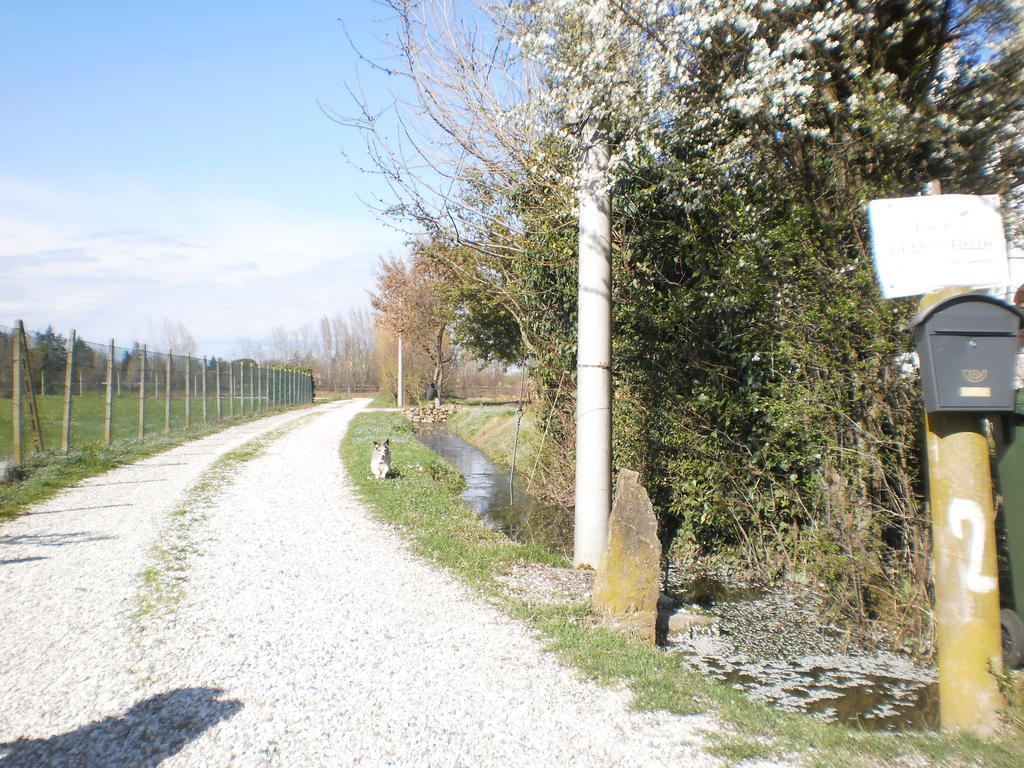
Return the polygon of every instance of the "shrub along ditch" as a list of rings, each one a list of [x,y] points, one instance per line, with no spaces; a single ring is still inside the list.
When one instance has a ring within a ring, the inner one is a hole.
[[[368,412],[356,416],[341,444],[341,454],[351,481],[376,516],[399,527],[415,552],[445,567],[481,593],[492,604],[538,629],[551,651],[580,670],[585,677],[604,684],[625,684],[633,692],[633,706],[640,710],[661,709],[680,714],[710,712],[729,724],[728,730],[709,734],[712,751],[732,761],[754,758],[798,758],[810,766],[875,766],[904,758],[935,764],[975,763],[998,768],[1014,768],[1024,747],[1024,731],[1009,718],[1002,737],[993,740],[925,733],[890,734],[859,731],[843,725],[821,723],[808,716],[784,713],[751,701],[728,686],[703,677],[663,650],[646,647],[598,627],[590,605],[539,607],[514,598],[504,590],[498,577],[516,565],[542,564],[569,567],[568,561],[534,543],[517,543],[486,527],[459,498],[464,481],[452,466],[418,442],[410,424],[396,413]],[[373,479],[368,468],[372,442],[390,437],[393,455],[392,474],[385,482]]]

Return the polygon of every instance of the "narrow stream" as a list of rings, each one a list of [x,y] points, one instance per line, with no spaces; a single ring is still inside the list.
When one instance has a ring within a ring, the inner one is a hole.
[[[731,584],[720,578],[694,578],[669,566],[664,590],[680,601],[719,618],[719,633],[708,636],[669,635],[668,651],[680,654],[695,668],[780,709],[805,712],[827,721],[837,721],[868,729],[900,730],[934,728],[937,724],[937,687],[933,671],[914,666],[908,659],[891,653],[841,650],[842,636],[835,628],[820,622],[812,593],[782,587],[762,588]],[[564,511],[541,503],[527,495],[517,474],[511,495],[508,473],[443,425],[417,425],[417,438],[433,451],[451,461],[465,477],[467,486],[461,497],[488,525],[519,541],[538,541],[557,551],[572,555],[572,520]]]
[[[540,502],[527,494],[521,476],[517,473],[510,491],[509,472],[498,467],[481,451],[441,424],[416,425],[416,437],[434,452],[451,461],[465,477],[467,486],[461,497],[489,526],[504,533],[516,541],[537,541],[560,553],[571,553],[572,542],[571,519],[562,509]]]

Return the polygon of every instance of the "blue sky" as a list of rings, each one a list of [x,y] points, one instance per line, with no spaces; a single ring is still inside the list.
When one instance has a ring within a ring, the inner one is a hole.
[[[386,227],[360,199],[386,193],[379,181],[350,167],[341,152],[361,156],[362,138],[325,118],[318,103],[342,113],[352,108],[344,86],[356,78],[356,60],[344,31],[373,56],[390,27],[383,8],[372,0],[141,3],[110,0],[100,3],[8,0],[0,5],[0,326],[21,318],[32,329],[47,324],[95,342],[145,340],[157,343],[165,320],[183,323],[196,338],[199,354],[234,354],[240,339],[259,340],[277,326],[291,329],[367,303],[378,257],[403,251],[403,236]],[[396,84],[379,75],[363,84],[379,98]]]

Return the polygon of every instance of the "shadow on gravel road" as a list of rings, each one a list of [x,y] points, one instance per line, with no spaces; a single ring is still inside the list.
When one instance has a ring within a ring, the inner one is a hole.
[[[47,738],[30,739],[24,738],[0,744],[0,768],[153,768],[221,721],[229,719],[244,707],[240,701],[218,699],[225,691],[215,688],[184,688],[166,692],[138,702],[123,714],[90,723],[75,730]]]
[[[45,560],[49,558],[35,556],[33,557],[28,557],[9,559],[0,559],[0,566],[17,564],[21,563]]]
[[[31,545],[53,547],[112,540],[116,537],[105,535],[99,535],[89,532],[69,532],[67,533],[31,534],[4,536],[0,536],[0,545]]]

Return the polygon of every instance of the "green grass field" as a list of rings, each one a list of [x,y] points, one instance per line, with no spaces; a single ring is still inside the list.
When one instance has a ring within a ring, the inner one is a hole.
[[[100,392],[87,392],[73,398],[72,446],[103,443],[105,406],[104,394]],[[64,395],[45,395],[36,397],[39,408],[45,447],[49,450],[60,449],[64,402]],[[113,412],[113,440],[119,440],[136,437],[138,433],[139,403],[137,395],[122,395],[115,398]],[[10,458],[13,453],[13,407],[10,398],[0,398],[0,458]],[[146,398],[145,433],[149,435],[162,432],[165,424],[165,401],[162,395]],[[184,429],[186,425],[186,405],[184,396],[172,396],[170,430]],[[23,450],[26,456],[34,450],[27,405],[24,404]],[[191,421],[193,425],[203,423],[203,402],[200,398],[192,398]],[[207,416],[210,423],[217,420],[216,399],[210,396],[207,400]],[[243,402],[236,397],[234,404],[234,418],[243,417]],[[232,419],[228,400],[225,396],[222,400],[223,420]],[[244,415],[251,415],[253,411],[251,398],[244,401]]]

